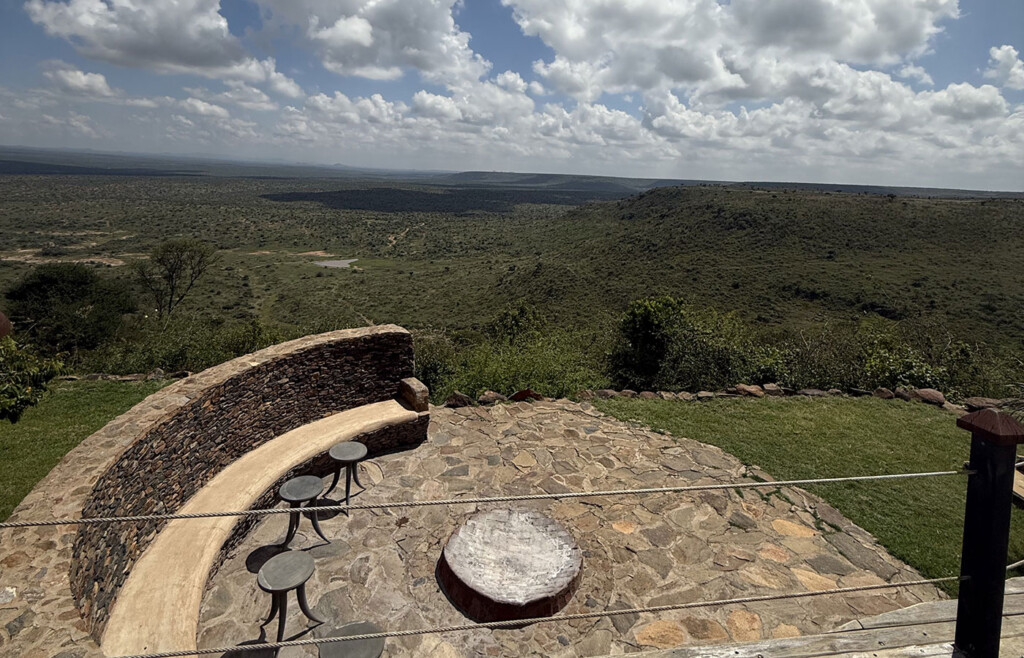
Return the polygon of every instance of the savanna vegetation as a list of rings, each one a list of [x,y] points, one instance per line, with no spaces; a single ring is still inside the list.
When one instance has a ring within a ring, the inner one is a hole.
[[[1024,200],[1013,198],[928,198],[721,186],[664,187],[609,202],[593,180],[574,190],[569,180],[537,189],[524,186],[487,190],[488,180],[473,178],[471,187],[344,180],[145,177],[21,176],[2,179],[6,194],[1,202],[0,304],[17,322],[18,338],[62,357],[71,371],[129,372],[195,370],[279,340],[315,331],[374,323],[396,322],[417,332],[419,372],[439,397],[456,388],[470,394],[528,386],[551,396],[607,385],[647,388],[714,388],[744,382],[775,381],[797,387],[931,385],[955,394],[1006,395],[1005,383],[1019,380],[1024,327]],[[217,248],[185,296],[168,304],[160,297],[157,250],[182,238]],[[503,328],[516,312],[531,316],[529,328],[511,334]],[[317,266],[331,257],[357,260],[347,270]],[[40,296],[52,303],[53,314],[39,317]]]

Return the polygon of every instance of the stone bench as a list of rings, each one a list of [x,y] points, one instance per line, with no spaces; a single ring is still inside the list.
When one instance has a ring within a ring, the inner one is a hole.
[[[105,654],[112,656],[194,649],[202,599],[208,577],[219,563],[222,549],[243,517],[171,520],[159,533],[133,567],[112,608],[101,645]],[[376,436],[388,429],[417,424],[428,412],[418,412],[396,400],[365,405],[341,412],[290,431],[249,452],[221,471],[177,511],[183,513],[248,509],[255,506],[266,494],[275,492],[278,483],[289,475],[297,465],[308,463],[338,442],[356,439],[366,443],[372,454]],[[282,530],[287,525],[282,514]]]

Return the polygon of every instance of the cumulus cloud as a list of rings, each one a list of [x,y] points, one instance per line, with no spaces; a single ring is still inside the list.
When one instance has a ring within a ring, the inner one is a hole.
[[[934,86],[934,81],[930,74],[921,66],[910,64],[906,64],[900,68],[897,74],[900,78],[915,80],[921,84],[929,86]]]
[[[536,63],[533,68],[551,87],[588,102],[603,93],[659,92],[665,89],[683,88],[712,99],[716,94],[722,100],[778,98],[801,72],[810,72],[831,62],[852,64],[894,65],[928,52],[944,21],[958,17],[957,0],[735,0],[725,5],[713,0],[660,1],[638,0],[627,3],[606,3],[583,0],[502,0],[512,11],[524,34],[537,36],[556,52],[553,59]]]
[[[224,107],[198,99],[194,97],[190,97],[180,102],[180,106],[185,110],[192,113],[203,116],[222,118],[227,118],[231,115]]]
[[[44,71],[44,76],[53,82],[58,88],[66,93],[99,98],[111,98],[118,95],[109,85],[106,79],[102,74],[85,72],[58,61],[48,70]]]
[[[1010,45],[1004,45],[997,48],[990,48],[990,58],[988,67],[984,73],[986,78],[995,80],[999,85],[1018,90],[1024,89],[1024,62],[1019,57],[1018,51]]]
[[[452,12],[458,0],[256,0],[269,14],[267,29],[289,33],[296,25],[303,29],[325,68],[338,74],[385,80],[400,78],[407,70],[414,70],[431,82],[448,85],[477,80],[488,72],[490,64],[469,47],[469,34],[457,28]]]
[[[128,67],[144,68],[163,73],[190,73],[213,78],[232,78],[254,83],[265,83],[277,93],[297,98],[302,92],[293,80],[276,71],[274,59],[259,60],[249,55],[238,40],[230,33],[226,19],[219,12],[219,0],[178,0],[174,2],[158,2],[147,0],[115,0],[108,2],[97,0],[28,0],[24,5],[29,17],[51,35],[67,39],[86,57]]]

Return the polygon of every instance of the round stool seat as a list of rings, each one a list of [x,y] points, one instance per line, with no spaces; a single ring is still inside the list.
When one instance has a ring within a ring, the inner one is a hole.
[[[287,502],[298,503],[313,500],[319,496],[323,490],[323,482],[319,477],[308,475],[294,478],[289,480],[282,485],[279,491],[280,497]]]
[[[383,638],[369,639],[326,643],[319,646],[319,658],[379,658],[383,653],[385,643]],[[323,637],[338,637],[377,633],[381,632],[380,628],[371,622],[353,622],[342,626]]]
[[[308,553],[297,551],[288,551],[275,556],[266,562],[259,571],[257,577],[257,585],[266,592],[285,592],[302,586],[314,573],[314,560]]]
[[[345,463],[354,463],[364,459],[367,455],[367,449],[365,445],[361,443],[353,441],[346,441],[333,445],[329,451],[329,455],[334,461]]]

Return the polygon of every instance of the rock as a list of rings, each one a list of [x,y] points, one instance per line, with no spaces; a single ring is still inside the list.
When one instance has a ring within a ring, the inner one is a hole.
[[[971,397],[964,400],[964,404],[968,411],[977,411],[982,409],[999,407],[1002,403],[1002,400],[985,397]]]
[[[487,390],[480,395],[477,400],[479,404],[484,405],[494,404],[500,402],[504,402],[509,399],[505,396],[492,390]]]
[[[856,388],[850,388],[848,392],[851,396],[858,397],[862,397],[871,396],[872,392],[864,389]]]
[[[812,537],[818,534],[817,531],[805,525],[797,523],[784,519],[775,519],[771,524],[775,531],[784,536],[795,537]]]
[[[942,406],[946,401],[944,394],[937,390],[932,388],[922,388],[916,390],[916,396],[920,401],[937,406]]]
[[[894,393],[895,397],[904,401],[911,401],[915,399],[914,390],[901,387],[896,389]]]
[[[728,522],[732,525],[745,530],[749,530],[757,527],[757,521],[747,514],[740,511],[735,511],[728,517]]]
[[[639,399],[650,400],[657,399],[658,397],[656,393],[648,391],[645,391],[638,394],[637,396]]]
[[[651,646],[661,649],[669,649],[684,644],[688,639],[687,633],[677,622],[666,620],[659,620],[647,624],[639,629],[635,635],[636,642],[641,645]]]
[[[578,400],[592,400],[595,396],[595,391],[587,389],[580,391],[577,395]]]
[[[190,377],[192,373],[186,370],[181,370],[170,374],[168,377],[174,379],[182,379]]]
[[[713,620],[705,618],[691,617],[681,620],[687,631],[696,639],[706,641],[714,641],[728,639],[728,634],[722,626]]]
[[[528,388],[516,392],[509,398],[511,401],[518,402],[529,400],[540,401],[544,401],[546,398],[542,395]]]
[[[797,627],[792,625],[783,623],[776,626],[772,633],[772,638],[777,639],[791,638],[800,637],[801,633]]]
[[[455,390],[447,399],[445,402],[445,406],[451,408],[459,408],[473,405],[473,400],[469,396]]]
[[[57,377],[58,381],[79,381],[80,377],[73,375],[65,375]]]
[[[677,398],[683,401],[694,401],[695,397],[692,393],[686,392],[680,392],[677,394]]]
[[[726,625],[733,639],[737,641],[755,641],[761,639],[763,625],[760,617],[755,613],[745,610],[734,610],[727,618]]]
[[[640,617],[638,613],[624,613],[626,614],[615,615],[610,618],[613,625],[620,634],[625,634],[639,621]],[[625,600],[619,599],[605,609],[609,611],[619,611],[632,609],[634,606]]]
[[[949,402],[945,402],[942,406],[944,410],[952,412],[959,415],[964,415],[968,412],[965,406],[953,404]]]
[[[399,383],[399,396],[407,402],[412,407],[414,411],[421,412],[429,410],[429,391],[425,384],[415,378],[404,378]]]
[[[148,374],[147,379],[151,381],[160,380],[165,379],[166,376],[164,371],[160,368],[156,368]]]
[[[447,642],[441,642],[428,654],[427,658],[462,658],[462,654],[457,651],[454,646]]]
[[[776,397],[780,397],[785,395],[784,389],[778,385],[769,383],[771,384],[764,384],[762,388],[766,395]]]
[[[808,570],[793,568],[792,572],[808,591],[823,591],[836,588],[837,584],[835,580],[830,579]]]
[[[678,399],[676,394],[670,392],[660,391],[657,393],[657,397],[663,400],[676,400]]]
[[[839,389],[836,388],[832,388],[827,391],[827,395],[834,396],[839,396],[843,395],[843,392]]]
[[[853,573],[856,569],[851,565],[833,555],[826,553],[825,553],[806,559],[807,564],[811,566],[817,573],[825,573],[843,576]]]
[[[610,399],[614,398],[619,397],[619,392],[609,389],[602,389],[595,392],[595,396],[600,399]]]
[[[735,388],[737,393],[744,396],[755,397],[760,398],[765,396],[765,391],[761,386],[755,385],[738,384]]]
[[[874,397],[887,400],[895,398],[893,391],[887,388],[883,387],[877,387],[873,392]]]
[[[625,389],[620,392],[621,397],[629,399],[637,397],[637,392],[629,389]]]
[[[714,399],[715,395],[714,393],[706,391],[699,391],[696,395],[697,401],[704,401]]]
[[[860,568],[873,572],[887,581],[897,574],[898,570],[880,557],[877,553],[868,548],[847,534],[843,533],[834,533],[826,536],[826,540],[854,565]]]
[[[811,397],[825,397],[829,394],[824,391],[819,389],[809,388],[804,388],[806,389],[801,389],[796,392],[796,395]]]

